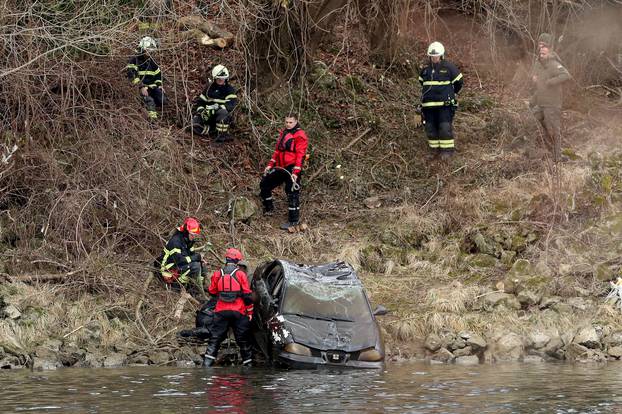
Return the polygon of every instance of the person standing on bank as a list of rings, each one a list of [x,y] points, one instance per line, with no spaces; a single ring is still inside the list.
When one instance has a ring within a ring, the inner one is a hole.
[[[279,227],[285,231],[300,224],[300,198],[302,165],[305,158],[308,145],[307,135],[300,125],[296,114],[290,114],[285,117],[285,129],[280,131],[275,150],[269,162],[265,168],[260,184],[260,196],[262,200],[265,215],[273,214],[274,206],[272,192],[279,185],[284,184],[288,202],[288,221]]]
[[[534,86],[534,92],[530,101],[530,107],[532,112],[541,125],[544,132],[544,142],[555,163],[561,161],[561,123],[562,89],[563,83],[571,79],[569,72],[562,64],[559,57],[552,49],[553,37],[547,33],[542,33],[538,39],[538,56],[535,63],[532,78]]]
[[[434,42],[429,45],[427,52],[429,58],[428,63],[420,72],[419,79],[422,86],[421,102],[422,114],[425,121],[425,129],[428,140],[428,144],[434,156],[439,154],[443,160],[452,156],[455,149],[455,144],[452,124],[458,103],[456,97],[463,85],[463,75],[454,64],[444,59],[445,47],[439,42]]]

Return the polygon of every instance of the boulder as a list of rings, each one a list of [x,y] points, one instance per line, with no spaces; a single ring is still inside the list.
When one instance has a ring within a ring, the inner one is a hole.
[[[540,302],[541,296],[536,293],[526,289],[520,291],[517,295],[517,299],[524,308],[538,304]]]
[[[125,365],[127,360],[126,355],[122,353],[114,353],[107,355],[103,360],[103,367],[110,368],[115,368],[120,367]]]
[[[551,338],[544,348],[545,354],[551,357],[556,359],[561,360],[565,359],[565,352],[563,348],[564,345],[561,337],[558,336]]]
[[[603,343],[609,347],[622,346],[622,331],[617,331],[608,335],[603,338]]]
[[[544,362],[544,360],[541,356],[535,355],[528,355],[523,358],[523,362],[526,363],[539,363]]]
[[[457,349],[453,351],[454,356],[459,357],[469,356],[473,354],[473,351],[471,347],[467,346],[465,346],[465,347]]]
[[[33,363],[32,370],[55,370],[63,366],[62,362],[55,357],[51,355],[45,357],[41,357],[37,356],[33,357]]]
[[[509,333],[502,336],[497,340],[494,352],[494,356],[495,360],[500,361],[515,361],[519,360],[523,353],[523,343],[522,338],[518,335],[514,333]]]
[[[140,354],[136,354],[129,357],[129,364],[132,365],[140,365],[138,366],[148,365],[149,361],[149,356]]]
[[[589,349],[577,343],[570,343],[566,348],[565,354],[567,360],[572,361],[583,360],[587,358]]]
[[[522,306],[515,296],[507,293],[497,292],[492,292],[481,297],[480,300],[482,303],[482,308],[485,309],[490,310],[495,307],[500,306],[505,306],[506,308],[519,310]]]
[[[258,212],[258,208],[255,202],[247,198],[248,197],[237,197],[229,201],[229,212],[230,216],[234,221],[238,221],[247,222]]]
[[[448,350],[445,348],[440,348],[432,357],[431,359],[435,361],[446,363],[452,362],[455,358],[453,354]]]
[[[95,351],[90,351],[92,352],[86,352],[85,357],[84,355],[84,360],[81,364],[82,366],[90,368],[99,368],[103,366],[103,362],[104,358],[99,352]]]
[[[516,257],[516,253],[515,251],[507,250],[503,250],[501,254],[501,258],[500,259],[503,264],[508,267],[512,265],[513,264]]]
[[[574,338],[573,342],[577,344],[581,345],[587,348],[592,349],[600,348],[600,340],[595,328],[592,326],[585,326],[587,327],[580,328]]]
[[[508,276],[520,279],[524,278],[530,275],[532,271],[532,267],[530,262],[525,259],[517,259],[512,266],[512,267],[508,273]]]
[[[424,347],[431,352],[435,352],[441,348],[441,341],[440,337],[436,334],[432,333],[433,334],[428,335],[424,343]]]
[[[455,359],[455,364],[460,365],[478,365],[479,363],[479,359],[478,357],[474,355],[469,355],[471,356],[460,356]]]
[[[615,359],[620,359],[622,356],[622,346],[613,346],[615,347],[611,347],[607,350],[607,354],[611,357]]]
[[[531,347],[538,350],[543,348],[548,344],[551,339],[548,335],[542,333],[536,332],[533,333],[529,335],[529,339],[531,343]]]
[[[337,85],[337,79],[335,75],[330,71],[328,67],[324,62],[320,61],[315,61],[312,66],[310,76],[310,80],[316,85],[323,89],[335,89]]]
[[[19,319],[22,315],[20,311],[14,305],[10,304],[9,303],[1,312],[1,317],[6,318],[13,320]]]
[[[158,352],[155,352],[148,355],[150,364],[159,365],[166,365],[171,362],[171,358],[169,354],[167,352],[162,351]]]
[[[485,340],[481,336],[477,335],[471,335],[466,341],[467,346],[468,346],[472,348],[474,352],[478,352],[486,348],[487,344]]]

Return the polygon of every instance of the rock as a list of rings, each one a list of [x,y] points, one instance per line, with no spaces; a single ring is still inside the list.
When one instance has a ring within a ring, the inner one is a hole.
[[[603,351],[592,349],[588,349],[588,350],[584,358],[581,358],[577,361],[582,362],[595,362],[600,363],[605,362],[607,361],[607,357]]]
[[[551,339],[548,335],[542,333],[536,332],[537,333],[532,333],[529,337],[529,339],[533,348],[538,350],[543,348],[548,344]]]
[[[35,356],[33,359],[33,363],[32,370],[55,370],[63,366],[62,362],[55,358],[46,357],[42,357]]]
[[[111,354],[106,356],[103,361],[103,367],[110,368],[115,368],[120,367],[125,365],[127,359],[125,355],[126,354],[118,353],[113,353]]]
[[[603,343],[610,347],[622,346],[622,331],[617,331],[608,335],[603,338]]]
[[[103,363],[104,357],[100,354],[96,352],[87,352],[85,355],[84,360],[81,365],[85,367],[94,368],[99,368],[103,366]]]
[[[544,360],[541,356],[535,355],[528,355],[523,358],[523,362],[526,363],[539,363],[544,362]]]
[[[449,345],[448,343],[448,349],[453,352],[457,350],[462,349],[466,347],[466,341],[462,338],[458,336],[457,335]]]
[[[465,347],[457,349],[453,351],[454,356],[459,357],[469,356],[473,354],[473,351],[471,347],[467,346],[465,346]]]
[[[565,359],[565,352],[563,349],[563,342],[560,337],[552,337],[547,344],[544,349],[545,354],[556,359],[562,360]]]
[[[331,73],[328,67],[324,62],[320,61],[315,61],[312,66],[310,76],[309,76],[311,81],[318,86],[323,89],[335,89],[337,85],[337,79],[335,75]]]
[[[149,361],[149,357],[145,355],[137,354],[136,355],[132,355],[129,359],[129,363],[132,365],[138,365],[142,366],[144,365],[148,365]]]
[[[474,355],[469,355],[471,356],[461,356],[456,358],[455,360],[455,364],[460,365],[478,365],[479,363],[479,359],[478,357]]]
[[[620,359],[622,356],[622,346],[615,346],[613,347],[612,347],[607,350],[607,354],[612,357],[616,359]]]
[[[559,302],[550,306],[550,310],[551,309],[560,314],[569,313],[573,312],[573,308],[569,305],[567,303]]]
[[[191,360],[176,360],[175,362],[175,366],[179,368],[191,368],[196,366],[195,362]]]
[[[468,346],[472,348],[474,352],[478,352],[486,348],[487,344],[485,340],[481,336],[477,335],[472,335],[466,340],[467,346]]]
[[[506,277],[503,281],[503,291],[508,294],[515,294],[521,290],[522,288],[521,280],[515,277]]]
[[[504,306],[510,309],[514,309],[518,310],[521,309],[521,305],[515,296],[506,293],[498,292],[494,292],[485,295],[480,299],[483,308],[489,310],[495,307],[500,306]]]
[[[594,327],[590,326],[587,326],[580,329],[577,333],[573,341],[573,342],[583,346],[591,349],[595,349],[600,347],[600,342],[599,337]]]
[[[428,350],[432,352],[435,352],[441,348],[441,340],[439,336],[435,334],[431,334],[429,335],[428,335],[424,343],[424,347]]]
[[[572,343],[575,336],[575,333],[571,331],[570,331],[563,333],[560,337],[564,346],[568,346],[571,342]]]
[[[450,351],[445,348],[440,348],[439,351],[434,354],[431,359],[435,361],[443,362],[444,363],[448,363],[453,361],[455,357],[454,356]]]
[[[64,343],[60,340],[56,339],[47,339],[42,346],[47,349],[54,352],[59,352],[63,344]]]
[[[592,306],[592,305],[591,301],[582,297],[574,297],[566,300],[566,303],[573,308],[580,310],[586,310]]]
[[[502,336],[496,343],[494,356],[496,361],[517,361],[522,356],[523,352],[523,343],[522,338],[518,335],[514,333],[509,333]]]
[[[382,206],[382,202],[378,196],[372,196],[374,197],[369,197],[364,200],[363,202],[366,207],[370,209],[378,208]]]
[[[483,254],[475,254],[468,257],[467,262],[470,266],[482,268],[487,268],[495,266],[497,262],[496,258],[487,254]]]
[[[540,302],[539,308],[542,309],[550,308],[551,306],[556,304],[560,302],[561,298],[557,296],[553,296],[551,297],[543,297]]]
[[[149,354],[149,361],[151,364],[158,365],[166,365],[171,362],[171,358],[169,354],[167,352],[161,351],[160,352],[156,352],[152,354]]]
[[[486,240],[486,239],[479,231],[470,237],[472,242],[475,244],[477,252],[493,256],[497,255],[496,254],[495,249],[494,242]]]
[[[231,218],[236,221],[248,222],[258,211],[258,208],[255,202],[251,200],[246,197],[237,197],[229,201],[229,213]]]
[[[532,270],[531,264],[528,260],[524,259],[517,259],[512,266],[512,267],[508,273],[508,276],[520,279],[530,275]]]
[[[524,308],[535,305],[539,303],[541,298],[539,295],[534,292],[525,289],[520,291],[517,296],[517,299]]]
[[[11,305],[7,305],[3,310],[2,308],[2,317],[10,319],[15,320],[21,317],[21,313],[14,305],[10,304]]]
[[[513,264],[516,257],[516,253],[515,251],[507,250],[503,250],[501,254],[501,258],[500,259],[502,263],[506,266],[510,266]]]
[[[7,356],[1,359],[0,360],[0,369],[6,370],[7,369],[20,369],[25,368],[25,367],[17,357],[13,356]]]
[[[572,343],[565,347],[567,348],[565,353],[566,357],[569,361],[574,361],[583,359],[587,357],[588,350],[589,349],[577,343]]]

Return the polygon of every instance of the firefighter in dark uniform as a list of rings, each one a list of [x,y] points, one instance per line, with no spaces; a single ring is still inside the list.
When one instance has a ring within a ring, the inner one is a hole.
[[[221,344],[226,337],[229,327],[232,327],[236,342],[240,350],[243,365],[250,365],[252,361],[252,349],[249,336],[253,305],[250,286],[247,275],[238,264],[243,258],[242,252],[234,248],[228,248],[225,255],[225,266],[212,274],[210,286],[208,290],[209,294],[217,298],[211,335],[202,365],[208,367],[214,364]]]
[[[162,86],[162,81],[161,70],[150,54],[157,50],[157,44],[154,38],[148,36],[141,38],[137,51],[137,55],[132,57],[126,67],[127,76],[133,85],[138,85],[141,96],[148,111],[148,116],[150,120],[156,120],[158,117],[157,108],[162,108],[166,100]]]
[[[229,70],[224,66],[219,64],[213,68],[211,74],[213,80],[196,100],[195,114],[192,119],[192,126],[194,133],[201,135],[207,136],[212,133],[216,133],[216,142],[223,142],[231,140],[229,129],[232,119],[232,113],[237,103],[236,89],[229,84]]]
[[[439,42],[432,42],[428,48],[429,63],[420,73],[419,80],[422,86],[421,103],[422,114],[425,121],[425,129],[428,140],[428,145],[435,155],[439,153],[442,158],[449,158],[453,154],[455,147],[454,137],[452,124],[457,106],[456,94],[460,91],[463,85],[463,76],[456,66],[443,58],[445,51],[444,46]]]
[[[544,132],[544,143],[556,163],[562,160],[561,147],[561,113],[563,93],[562,85],[572,77],[563,65],[560,58],[552,49],[553,37],[547,33],[542,33],[538,40],[538,57],[534,65],[532,76],[534,90],[530,102],[530,107],[532,112],[541,125]]]
[[[260,183],[260,195],[264,209],[264,214],[271,214],[274,208],[272,192],[275,188],[284,183],[288,201],[288,222],[281,225],[281,229],[286,230],[299,224],[300,216],[300,179],[302,171],[302,165],[305,158],[308,145],[308,139],[306,134],[299,124],[297,115],[291,114],[285,117],[285,129],[280,131],[275,150],[270,161],[265,168],[263,177]]]
[[[195,239],[200,233],[200,222],[195,218],[191,217],[187,217],[182,225],[176,229],[172,236],[165,246],[162,254],[157,260],[162,280],[169,285],[179,285],[185,287],[192,293],[200,298],[205,296],[204,291],[204,278],[202,274],[202,260],[201,255],[195,245]]]

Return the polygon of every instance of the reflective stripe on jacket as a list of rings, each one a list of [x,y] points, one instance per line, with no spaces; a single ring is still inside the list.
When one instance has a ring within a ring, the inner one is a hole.
[[[456,95],[461,89],[463,85],[463,75],[452,63],[442,59],[438,64],[431,63],[422,70],[419,77],[419,81],[422,86],[422,93],[421,97],[422,107],[457,106]]]
[[[142,85],[153,88],[162,86],[162,80],[161,71],[158,65],[150,56],[144,55],[138,55],[131,58],[126,68],[127,76],[130,81],[134,84],[142,83]]]
[[[196,111],[200,112],[207,106],[216,104],[230,112],[232,112],[237,104],[237,96],[235,88],[226,81],[224,85],[219,85],[215,82],[212,82],[197,99],[197,104]]]
[[[194,251],[194,241],[190,241],[187,233],[176,230],[173,235],[167,243],[163,250],[163,256],[161,262],[161,272],[164,277],[169,277],[173,274],[169,271],[174,268],[180,271],[180,279],[184,280],[184,278],[190,270],[189,264],[194,261],[201,261],[201,257],[200,254]]]

